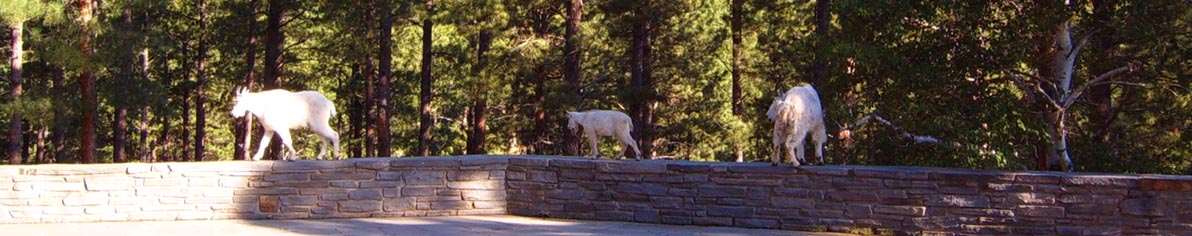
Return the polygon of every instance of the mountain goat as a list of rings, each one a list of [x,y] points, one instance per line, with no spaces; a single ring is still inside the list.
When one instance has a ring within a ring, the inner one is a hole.
[[[316,159],[321,160],[325,154],[329,142],[334,144],[333,158],[338,158],[340,153],[338,135],[329,125],[329,118],[335,115],[334,104],[320,93],[313,91],[290,92],[286,90],[278,89],[254,93],[248,92],[246,88],[236,92],[235,104],[231,112],[232,116],[238,118],[243,117],[246,112],[251,113],[259,120],[264,129],[258,150],[253,157],[253,161],[262,159],[265,149],[269,144],[272,136],[276,132],[283,144],[283,152],[282,159],[293,160],[297,158],[297,152],[293,147],[289,129],[302,128],[307,128],[321,137],[322,145]]]
[[[780,162],[781,154],[781,147],[785,144],[786,152],[791,157],[793,166],[799,166],[801,161],[807,162],[804,156],[804,145],[806,137],[810,134],[816,146],[816,154],[820,163],[824,163],[823,154],[823,145],[827,139],[823,117],[824,115],[816,89],[809,85],[793,87],[784,94],[778,96],[767,112],[767,117],[775,122],[773,133],[773,154],[771,160],[772,164],[776,165]],[[792,149],[797,149],[797,155]]]
[[[593,151],[593,158],[599,158],[598,138],[605,136],[615,136],[622,144],[622,149],[614,159],[620,159],[624,154],[626,147],[631,147],[636,154],[636,159],[641,161],[641,153],[630,133],[632,130],[633,124],[631,118],[622,112],[605,110],[592,110],[583,112],[568,112],[568,128],[574,133],[579,133],[578,128],[582,127],[584,134],[587,138]]]

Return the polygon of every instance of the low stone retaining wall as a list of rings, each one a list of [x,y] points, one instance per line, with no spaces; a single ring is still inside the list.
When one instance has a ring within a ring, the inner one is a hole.
[[[38,223],[163,220],[341,218],[409,216],[477,215],[506,214],[504,175],[508,157],[476,157],[462,158],[372,158],[337,161],[285,161],[134,164],[9,166],[0,166],[0,223]]]
[[[845,166],[772,167],[767,163],[713,163],[674,161],[617,161],[562,157],[515,156],[465,156],[461,157],[371,158],[336,161],[180,163],[77,165],[0,166],[0,223],[35,223],[162,220],[334,218],[503,214],[596,220],[630,221],[652,223],[883,233],[907,233],[937,235],[981,234],[1086,235],[1192,234],[1192,177],[1152,175],[1105,175],[1044,172],[1001,172],[932,168]]]
[[[1000,172],[934,168],[847,166],[772,167],[767,163],[707,163],[664,161],[595,161],[570,158],[516,158],[510,160],[506,179],[509,212],[516,215],[691,225],[703,225],[836,231],[860,233],[947,235],[971,234],[1064,235],[1150,235],[1192,234],[1192,178],[1183,176],[1070,174],[1050,172]]]

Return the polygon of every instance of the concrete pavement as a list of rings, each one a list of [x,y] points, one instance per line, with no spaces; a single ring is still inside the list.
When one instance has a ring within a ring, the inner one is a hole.
[[[121,222],[99,223],[23,224],[0,224],[0,231],[5,235],[84,235],[89,236],[112,235],[126,236],[195,235],[267,235],[272,236],[295,235],[421,235],[433,236],[464,235],[554,235],[558,236],[607,235],[689,235],[694,236],[751,235],[834,236],[842,236],[847,234],[802,232],[792,231],[719,227],[686,226],[600,221],[586,221],[538,218],[504,215],[490,216],[412,217],[390,218],[336,219],[314,220],[238,220],[182,221]]]

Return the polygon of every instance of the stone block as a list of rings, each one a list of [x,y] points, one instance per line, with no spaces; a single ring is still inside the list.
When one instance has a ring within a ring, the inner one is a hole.
[[[1056,198],[1053,194],[1039,193],[1013,193],[1006,196],[1006,202],[1014,204],[1028,204],[1047,205],[1051,205],[1056,202]]]
[[[926,216],[926,207],[920,206],[898,206],[878,205],[874,206],[873,210],[876,214],[887,215],[898,215],[903,216],[922,217]]]
[[[399,158],[391,161],[391,166],[397,168],[405,167],[428,168],[457,168],[461,165],[460,158],[450,157],[416,157],[414,158]]]
[[[404,184],[400,181],[363,181],[359,183],[360,188],[395,188],[402,187]]]
[[[355,168],[361,169],[374,170],[383,170],[389,167],[392,160],[387,158],[355,158],[346,160],[354,164]]]
[[[782,165],[774,166],[763,163],[743,163],[745,164],[730,166],[728,168],[728,172],[732,173],[749,174],[756,174],[776,176],[797,174],[800,170],[798,168],[788,165]]]
[[[1121,212],[1129,215],[1146,216],[1154,216],[1158,217],[1167,216],[1167,213],[1170,209],[1166,201],[1162,201],[1158,199],[1124,199],[1120,204]]]
[[[771,200],[772,202],[772,206],[776,208],[787,209],[815,209],[815,204],[814,200],[805,198],[781,197],[775,197]]]
[[[406,197],[426,197],[435,195],[435,189],[432,187],[426,187],[416,186],[414,187],[408,186],[402,188],[401,192],[401,196]]]
[[[595,168],[595,162],[591,160],[583,159],[554,159],[549,161],[549,165],[552,167],[579,169],[589,170]]]
[[[104,191],[127,190],[133,188],[136,182],[135,179],[123,176],[89,176],[84,178],[84,184],[87,191]]]
[[[381,190],[377,189],[361,189],[357,190],[348,190],[349,199],[354,200],[380,200],[384,198]]]
[[[474,170],[470,171],[455,171],[447,172],[447,180],[452,181],[467,181],[484,180],[488,180],[490,175],[490,171]]]
[[[281,206],[313,206],[318,200],[316,196],[280,196]]]
[[[645,184],[623,183],[619,183],[614,189],[619,192],[624,193],[635,194],[639,194],[649,196],[660,196],[665,195],[669,192],[669,187],[665,185],[659,184]]]
[[[1107,175],[1072,175],[1070,176],[1065,176],[1061,178],[1062,182],[1067,185],[1093,187],[1097,186],[1106,187],[1124,187],[1128,188],[1137,187],[1139,184],[1139,178],[1131,176]]]
[[[503,189],[505,186],[504,182],[499,180],[476,180],[474,181],[455,181],[447,183],[447,187],[453,189],[480,190],[488,190]]]
[[[338,188],[357,188],[360,186],[358,181],[328,181],[331,186],[331,187]]]
[[[376,180],[382,180],[386,181],[397,180],[402,180],[402,178],[404,174],[403,172],[383,171],[382,172],[378,172],[377,175]]]
[[[634,222],[649,223],[658,223],[660,215],[658,210],[648,209],[639,209],[634,211]]]
[[[1016,215],[1021,216],[1034,217],[1038,217],[1059,218],[1064,216],[1064,208],[1056,206],[1019,206],[1015,208]]]
[[[509,166],[530,167],[548,167],[551,160],[547,158],[525,157],[520,158],[513,158],[509,159]]]
[[[660,219],[661,223],[665,224],[680,225],[691,225],[693,222],[692,217],[682,216],[670,216],[664,215],[660,217]]]
[[[338,207],[341,212],[352,213],[373,212],[382,211],[382,201],[356,200],[352,200],[350,201],[342,201],[338,203]]]
[[[748,218],[755,216],[755,208],[749,207],[743,207],[721,206],[709,206],[707,212],[708,216],[721,217]]]
[[[355,167],[355,163],[348,161],[324,161],[302,160],[301,161],[285,162],[268,162],[273,164],[271,170],[275,173],[309,172],[313,172],[323,170],[327,170],[343,168],[350,168]]]
[[[940,196],[931,197],[926,203],[927,206],[945,206],[958,207],[981,208],[987,208],[991,205],[988,197],[976,195],[938,195]]]
[[[268,181],[311,181],[310,174],[306,173],[288,173],[284,174],[271,174],[263,176],[263,180]]]
[[[721,185],[736,186],[748,186],[771,187],[775,187],[780,186],[784,183],[782,179],[767,178],[763,179],[749,178],[733,178],[714,177],[710,178],[711,182]]]
[[[387,212],[402,211],[415,210],[416,202],[414,198],[390,198],[383,201],[383,210]]]
[[[31,185],[32,190],[41,191],[81,191],[85,190],[85,186],[83,182],[67,182],[63,183],[45,182],[36,182]]]
[[[377,175],[372,173],[320,173],[318,174],[310,174],[310,179],[313,180],[374,180]]]
[[[873,191],[833,191],[825,194],[828,199],[834,201],[843,202],[866,203],[874,203],[879,201],[878,193]]]
[[[471,202],[463,201],[437,201],[435,202],[431,202],[431,210],[453,210],[470,209],[472,206]]]
[[[464,191],[463,196],[464,194],[464,200],[505,200],[506,195],[504,191]]]
[[[664,183],[675,184],[682,183],[686,180],[684,176],[644,176],[642,179],[643,182],[660,183]]]
[[[444,171],[414,171],[410,172],[406,172],[403,176],[404,181],[407,186],[412,185],[442,185],[446,183],[446,175]]]
[[[1141,190],[1160,191],[1176,191],[1185,192],[1192,191],[1192,177],[1184,176],[1162,176],[1155,175],[1151,176],[1145,176],[1140,180]]]
[[[461,165],[464,166],[490,166],[494,165],[501,166],[506,166],[511,158],[507,156],[468,156],[460,159]]]
[[[595,164],[597,171],[607,173],[643,174],[663,174],[667,173],[667,164],[664,162],[647,162],[643,161],[627,162],[612,162],[602,161]]]
[[[297,195],[299,190],[291,188],[270,188],[268,189],[247,189],[235,190],[234,193],[236,195]]]
[[[709,185],[699,186],[698,190],[701,197],[745,197],[747,188],[743,187],[735,186],[723,186]]]

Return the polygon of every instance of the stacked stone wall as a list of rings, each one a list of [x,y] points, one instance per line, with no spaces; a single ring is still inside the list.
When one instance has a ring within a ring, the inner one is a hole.
[[[701,225],[888,234],[975,235],[1151,235],[1192,234],[1192,178],[1183,176],[1070,174],[1050,172],[1003,172],[934,168],[843,166],[772,167],[767,163],[712,163],[657,161],[594,161],[570,158],[536,159],[511,159],[507,174],[509,212],[516,215],[688,225]]]
[[[171,163],[145,164],[0,166],[0,222],[17,223],[234,219],[287,219],[506,214],[504,174],[508,159],[503,157],[477,157],[462,158],[372,158],[337,161]]]
[[[1120,175],[1043,172],[1005,172],[934,168],[847,166],[772,167],[767,163],[718,163],[675,161],[617,161],[567,157],[521,156],[464,156],[460,157],[371,158],[330,161],[296,161],[74,165],[0,166],[0,223],[32,223],[236,219],[298,219],[509,214],[527,216],[671,224],[790,229],[798,230],[940,235],[1192,235],[1192,176]]]

